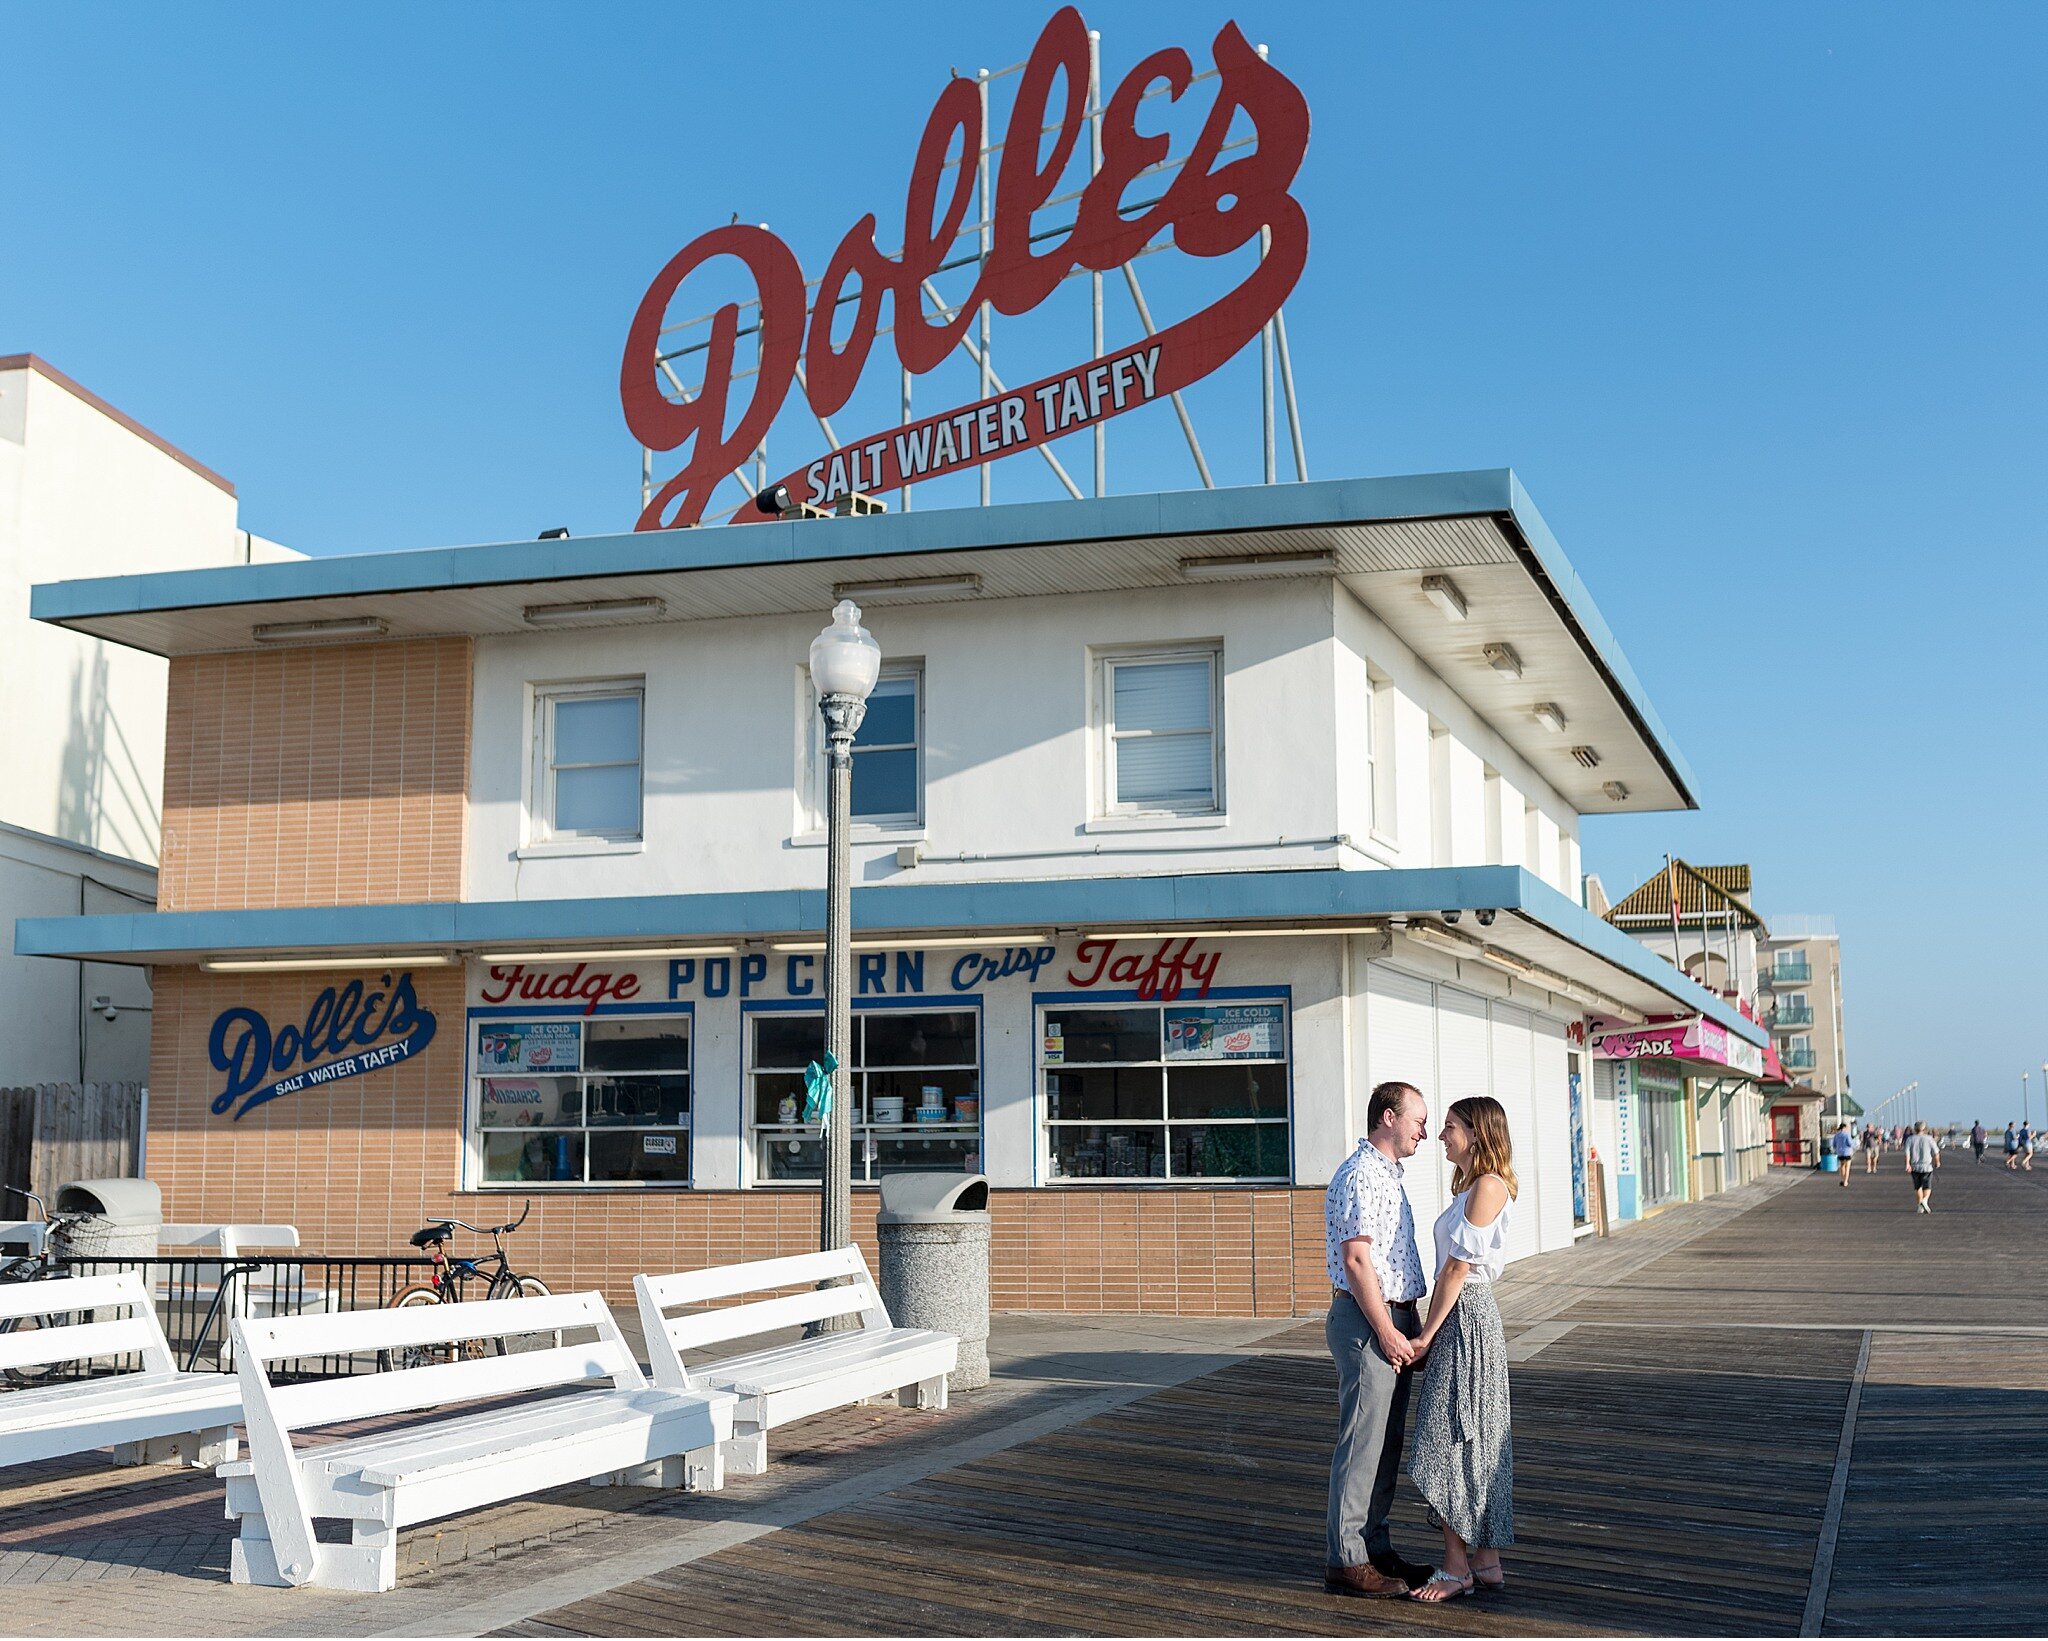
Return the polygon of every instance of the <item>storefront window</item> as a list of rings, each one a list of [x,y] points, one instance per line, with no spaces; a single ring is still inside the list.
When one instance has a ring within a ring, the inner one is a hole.
[[[854,1013],[851,1070],[854,1181],[871,1182],[888,1173],[920,1171],[982,1171],[978,1014],[972,1010],[929,1011],[861,1010]],[[763,1183],[814,1181],[821,1177],[823,1153],[819,1125],[803,1123],[804,1067],[824,1053],[825,1022],[822,1013],[759,1012],[750,1015],[750,1121],[755,1135],[757,1179]]]
[[[1051,1007],[1042,1010],[1040,1062],[1045,1096],[1046,1177],[1056,1182],[1086,1179],[1285,1181],[1290,1173],[1286,1004],[1273,1002]]]
[[[473,1122],[478,1141],[481,1181],[487,1185],[681,1185],[690,1178],[691,1082],[691,1023],[688,1016],[635,1016],[626,1018],[493,1020],[475,1024]]]

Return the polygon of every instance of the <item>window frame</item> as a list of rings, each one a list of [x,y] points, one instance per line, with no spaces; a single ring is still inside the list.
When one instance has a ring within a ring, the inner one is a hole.
[[[1055,1189],[1113,1186],[1179,1190],[1242,1186],[1292,1185],[1295,1177],[1294,1050],[1296,1045],[1291,986],[1218,989],[1206,996],[1168,1000],[1140,998],[1134,991],[1044,993],[1033,997],[1035,1044],[1033,1056],[1034,1185]],[[1280,1007],[1284,1038],[1283,1054],[1277,1058],[1220,1060],[1166,1059],[1164,1013],[1177,1008],[1220,1007],[1274,1003]],[[1186,1067],[1225,1065],[1280,1065],[1284,1070],[1284,1115],[1278,1116],[1222,1117],[1173,1117],[1169,1074],[1175,1065]],[[1078,1010],[1128,1010],[1149,1009],[1159,1017],[1159,1053],[1156,1059],[1139,1061],[1046,1062],[1047,1014]],[[1077,1067],[1160,1070],[1160,1117],[1101,1120],[1052,1118],[1046,1072]],[[1276,1175],[1175,1175],[1172,1171],[1172,1140],[1175,1130],[1212,1127],[1277,1127],[1286,1131],[1286,1172]],[[1165,1172],[1160,1175],[1060,1175],[1053,1172],[1053,1130],[1060,1128],[1159,1128],[1165,1139]]]
[[[595,1013],[586,1013],[584,1006],[508,1005],[468,1009],[466,1016],[464,1099],[462,1114],[464,1190],[480,1192],[681,1191],[695,1188],[697,1155],[698,1029],[693,1001],[601,1006]],[[485,1178],[485,1137],[512,1129],[487,1128],[482,1121],[484,1082],[493,1076],[538,1079],[554,1076],[575,1076],[582,1099],[579,1122],[535,1125],[535,1133],[574,1133],[584,1138],[583,1178],[567,1180],[492,1180]],[[590,1120],[589,1084],[633,1074],[591,1070],[588,1065],[588,1027],[594,1024],[675,1020],[686,1021],[687,1064],[681,1069],[638,1073],[644,1076],[680,1079],[684,1085],[684,1106],[677,1121],[593,1124]],[[595,1180],[590,1178],[591,1135],[602,1133],[680,1133],[687,1148],[686,1165],[681,1179]],[[530,1069],[493,1073],[482,1064],[479,1042],[483,1031],[540,1023],[578,1026],[578,1068],[572,1073]]]
[[[1398,748],[1397,691],[1392,679],[1374,670],[1368,670],[1368,719],[1370,727],[1370,769],[1372,781],[1370,835],[1395,850],[1400,849]]]
[[[530,844],[596,847],[645,843],[646,830],[646,681],[644,677],[532,684],[528,776],[527,833]],[[562,764],[555,759],[555,708],[563,701],[633,698],[637,707],[636,757],[631,761],[607,760]],[[635,825],[631,831],[561,829],[555,824],[556,776],[560,769],[629,768],[638,771]]]
[[[1100,791],[1097,816],[1106,819],[1194,818],[1226,815],[1224,778],[1224,673],[1222,640],[1156,646],[1100,649],[1095,652],[1095,724],[1099,747]],[[1201,661],[1209,668],[1210,793],[1207,803],[1179,805],[1119,801],[1117,749],[1120,739],[1150,738],[1154,736],[1191,737],[1200,731],[1118,731],[1115,718],[1116,675],[1119,668]]]
[[[856,1107],[850,1127],[855,1148],[852,1184],[855,1189],[879,1188],[877,1141],[916,1135],[972,1141],[966,1172],[985,1172],[987,1107],[986,1035],[982,1000],[974,994],[954,996],[892,996],[853,1000],[852,1012],[856,1046],[848,1072]],[[763,1076],[788,1076],[793,1068],[759,1064],[756,1023],[765,1018],[825,1018],[822,998],[750,1000],[741,1006],[742,1056],[741,1121],[746,1189],[818,1189],[817,1176],[770,1178],[763,1166],[762,1145],[779,1139],[816,1140],[822,1138],[822,1124],[763,1122],[758,1119],[757,1080]],[[978,1110],[975,1122],[877,1124],[864,1116],[869,1075],[907,1072],[973,1074]],[[973,1014],[975,1063],[908,1067],[885,1064],[870,1066],[866,1056],[866,1021],[878,1015],[940,1015],[955,1013]]]
[[[851,815],[851,823],[857,832],[914,832],[925,826],[927,762],[926,668],[922,657],[885,659],[877,676],[877,689],[884,682],[911,679],[915,691],[915,810],[876,816]],[[801,744],[805,769],[804,790],[806,798],[800,808],[807,831],[822,835],[827,823],[827,758],[818,692],[806,668],[798,668],[807,726]],[[904,743],[890,742],[878,747],[854,749],[854,758],[870,751],[900,749]]]

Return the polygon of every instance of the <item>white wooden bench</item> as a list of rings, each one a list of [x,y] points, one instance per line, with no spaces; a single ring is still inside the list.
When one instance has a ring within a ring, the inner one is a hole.
[[[723,1485],[720,1450],[731,1434],[734,1400],[721,1393],[650,1387],[601,1295],[590,1293],[234,1321],[232,1325],[250,1449],[247,1461],[223,1465],[229,1519],[240,1519],[230,1567],[234,1582],[382,1591],[396,1584],[396,1533],[413,1524],[577,1481],[638,1482],[709,1490]],[[479,1339],[530,1340],[593,1331],[595,1340],[540,1348],[306,1383],[273,1384],[270,1363],[308,1357],[369,1354]],[[516,1402],[295,1449],[292,1433],[306,1428],[575,1385],[590,1379],[608,1380],[609,1387]],[[350,1544],[317,1542],[315,1518],[347,1520],[353,1528]]]
[[[14,1322],[14,1330],[0,1333],[0,1370],[132,1355],[141,1358],[141,1369],[0,1393],[0,1467],[113,1445],[116,1463],[182,1462],[210,1465],[235,1457],[234,1427],[241,1419],[241,1388],[226,1374],[180,1372],[140,1274],[126,1273],[0,1285],[0,1323]]]
[[[901,1405],[942,1410],[947,1404],[947,1380],[957,1367],[959,1340],[953,1334],[894,1328],[857,1246],[662,1276],[637,1275],[634,1280],[641,1320],[656,1384],[680,1388],[728,1390],[740,1398],[726,1460],[736,1474],[758,1474],[767,1466],[767,1431],[815,1413],[895,1392]],[[684,1363],[684,1353],[844,1315],[859,1317],[858,1328],[811,1337],[692,1367]],[[805,1291],[671,1317],[671,1309],[800,1285]],[[837,1286],[815,1286],[837,1278],[850,1279]]]

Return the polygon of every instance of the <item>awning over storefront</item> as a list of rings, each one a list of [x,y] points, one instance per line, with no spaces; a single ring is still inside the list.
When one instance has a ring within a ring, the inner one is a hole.
[[[1311,870],[923,884],[857,889],[852,898],[855,937],[914,945],[921,940],[1065,933],[1121,938],[1373,932],[1571,999],[1595,1014],[1690,1015],[1724,1044],[1724,1069],[1740,1049],[1761,1072],[1765,1031],[1642,945],[1518,866],[1397,870]],[[563,951],[723,940],[743,943],[813,935],[824,926],[825,896],[820,889],[753,893],[152,913],[18,920],[17,954],[140,964],[191,964],[220,959],[464,955],[541,947]],[[1454,908],[1474,913],[1449,928],[1442,914]]]
[[[1623,1060],[1669,1059],[1706,1071],[1761,1079],[1765,1073],[1765,1047],[1736,1033],[1717,1020],[1698,1015],[1686,1018],[1640,1026],[1593,1030],[1588,1040],[1595,1058]]]

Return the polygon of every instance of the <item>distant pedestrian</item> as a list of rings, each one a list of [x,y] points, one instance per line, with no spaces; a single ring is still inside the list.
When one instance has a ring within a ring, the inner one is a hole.
[[[1881,1137],[1876,1125],[1867,1123],[1862,1133],[1862,1146],[1866,1174],[1875,1172],[1881,1149]]]
[[[2006,1127],[2003,1139],[2003,1147],[2006,1168],[2010,1171],[2018,1169],[2018,1138],[2014,1124],[2009,1121]]]
[[[1940,1167],[1940,1150],[1934,1139],[1926,1130],[1924,1122],[1915,1122],[1905,1144],[1905,1165],[1913,1181],[1917,1213],[1931,1213],[1930,1197],[1934,1171]]]
[[[1973,1120],[1970,1137],[1975,1162],[1981,1164],[1986,1147],[1987,1135],[1981,1120]]]
[[[1841,1186],[1846,1190],[1852,1170],[1852,1163],[1855,1144],[1848,1122],[1842,1121],[1830,1139],[1831,1154],[1835,1157]]]
[[[2034,1134],[2029,1125],[2022,1122],[2017,1137],[2019,1165],[2022,1171],[2031,1171],[2035,1143]]]
[[[1507,1345],[1493,1286],[1506,1262],[1508,1233],[1517,1189],[1508,1119],[1498,1100],[1474,1095],[1449,1106],[1440,1129],[1444,1153],[1453,1168],[1454,1200],[1435,1223],[1434,1242],[1441,1265],[1417,1348],[1424,1354],[1409,1472],[1443,1535],[1443,1562],[1411,1596],[1422,1601],[1443,1601],[1505,1583],[1498,1551],[1513,1542],[1512,1452]]]
[[[1393,1548],[1388,1524],[1400,1467],[1420,1322],[1417,1307],[1426,1285],[1402,1168],[1426,1136],[1428,1112],[1423,1097],[1413,1086],[1396,1081],[1374,1087],[1367,1107],[1368,1135],[1338,1168],[1326,1193],[1326,1267],[1334,1292],[1325,1335],[1336,1365],[1340,1432],[1330,1465],[1325,1588],[1351,1596],[1397,1597],[1430,1580],[1432,1568],[1405,1560]]]

